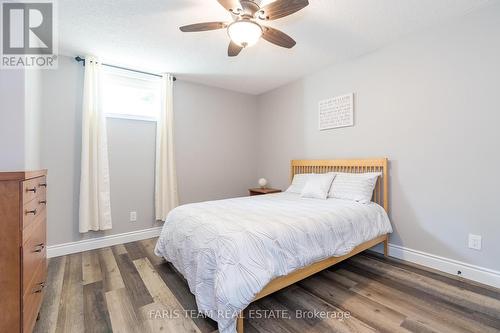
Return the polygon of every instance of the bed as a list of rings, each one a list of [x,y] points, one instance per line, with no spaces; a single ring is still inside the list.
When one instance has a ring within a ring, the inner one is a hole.
[[[388,234],[393,231],[387,215],[388,207],[388,177],[387,158],[364,160],[295,160],[291,162],[291,180],[295,174],[336,172],[353,173],[380,172],[373,194],[372,202],[367,204],[338,199],[323,200],[303,198],[298,194],[286,192],[261,196],[229,199],[184,205],[176,208],[168,215],[154,252],[170,262],[187,280],[190,290],[195,296],[199,311],[218,322],[220,333],[243,333],[243,310],[252,302],[290,285],[380,243],[384,243],[384,254],[387,255]]]

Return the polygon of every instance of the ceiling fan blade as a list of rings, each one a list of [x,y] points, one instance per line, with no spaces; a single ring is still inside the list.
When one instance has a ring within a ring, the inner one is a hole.
[[[232,41],[231,41],[228,48],[228,56],[230,57],[234,57],[238,55],[241,51],[244,48],[236,44]]]
[[[241,5],[239,1],[240,0],[217,0],[224,8],[232,13],[237,13],[240,9],[241,11]]]
[[[222,29],[227,27],[227,23],[223,22],[207,22],[203,23],[200,23],[188,25],[180,27],[180,30],[184,32],[193,32],[206,31]]]
[[[277,0],[267,5],[262,8],[263,14],[259,16],[266,20],[273,20],[288,16],[304,8],[309,5],[309,0]]]
[[[295,40],[286,34],[276,29],[269,27],[263,27],[263,33],[262,38],[273,44],[286,48],[291,48],[295,46],[296,44]]]

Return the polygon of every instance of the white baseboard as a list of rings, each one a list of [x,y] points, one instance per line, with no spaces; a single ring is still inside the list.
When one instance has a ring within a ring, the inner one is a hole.
[[[424,266],[443,272],[471,280],[498,288],[500,288],[500,271],[497,271],[490,269],[439,256],[424,252],[408,248],[393,244],[389,244],[389,256]],[[459,270],[461,274],[456,274]]]
[[[389,256],[431,268],[437,270],[495,287],[500,288],[500,272],[486,268],[431,254],[393,244],[389,244]],[[49,258],[101,248],[155,237],[160,235],[162,227],[154,227],[152,228],[89,239],[68,243],[48,246],[47,251],[47,255]],[[462,271],[459,276],[456,271]]]
[[[105,236],[97,238],[86,239],[69,243],[47,246],[47,257],[50,258],[75,253],[121,244],[156,237],[160,235],[162,227],[154,227],[146,229],[130,232]]]

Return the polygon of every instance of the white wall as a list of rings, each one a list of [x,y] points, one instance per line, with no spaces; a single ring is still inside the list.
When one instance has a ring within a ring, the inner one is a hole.
[[[25,104],[25,75],[24,70],[0,70],[0,171],[12,171],[24,169],[25,155],[24,118]]]
[[[42,165],[49,169],[49,180],[48,241],[50,245],[74,241],[81,239],[144,229],[154,225],[154,164],[156,123],[151,122],[108,118],[108,137],[113,227],[111,231],[92,233],[80,235],[78,231],[78,202],[81,137],[81,107],[83,76],[83,67],[71,58],[63,56],[59,57],[59,69],[42,72],[43,91],[42,118]],[[255,126],[256,116],[256,102],[254,98],[246,95],[184,82],[177,81],[174,87],[175,133],[180,202],[184,203],[244,195],[248,187],[255,181],[256,161],[256,143],[252,130]],[[129,222],[129,211],[138,211],[138,221],[134,223]]]
[[[42,91],[41,70],[30,69],[25,71],[25,122],[24,126],[25,142],[24,141],[25,149],[24,154],[25,164],[24,169],[31,170],[36,170],[41,168],[41,123],[42,111],[41,107],[42,103]]]
[[[181,81],[177,81],[175,85],[174,100],[175,124],[175,140],[180,203],[195,202],[247,195],[249,187],[255,187],[257,180],[257,139],[255,135],[255,130],[257,126],[256,105],[256,97]]]
[[[111,118],[107,118],[109,160],[111,188],[111,206],[113,222],[113,230],[109,232],[114,234],[153,227],[155,222],[154,209],[154,183],[156,123],[152,122]],[[137,211],[137,222],[129,222],[131,211]]]
[[[259,175],[269,178],[275,186],[285,188],[288,183],[289,160],[294,159],[325,159],[371,157],[390,157],[390,200],[391,216],[395,231],[390,241],[395,244],[441,256],[493,269],[500,270],[500,211],[499,198],[500,178],[495,176],[500,167],[500,130],[500,102],[498,95],[500,84],[500,7],[496,6],[465,18],[459,22],[410,36],[405,40],[358,59],[319,72],[259,97]],[[318,132],[317,110],[319,100],[351,92],[355,93],[355,127]],[[475,251],[467,248],[468,233],[483,235],[483,251]]]
[[[80,108],[82,96],[83,70],[73,63],[70,58],[60,56],[58,70],[47,70],[42,72],[42,128],[41,163],[43,167],[48,169],[48,218],[47,222],[48,230],[48,244],[58,244],[78,240],[78,193],[80,172],[81,126],[81,112]]]
[[[41,72],[38,70],[0,70],[0,171],[36,170],[40,168],[40,152],[41,82],[40,78]]]

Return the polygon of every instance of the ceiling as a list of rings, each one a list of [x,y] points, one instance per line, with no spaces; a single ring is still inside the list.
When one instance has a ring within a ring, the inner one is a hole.
[[[214,0],[66,0],[58,1],[59,21],[59,53],[72,56],[91,54],[98,56],[106,62],[154,72],[174,72],[178,78],[251,94],[261,94],[329,65],[339,63],[372,51],[390,43],[405,35],[464,15],[485,5],[494,0],[309,0],[310,5],[300,12],[280,20],[272,21],[267,25],[283,30],[297,41],[295,48],[289,50],[275,46],[262,40],[257,45],[245,50],[237,58],[229,58],[226,53],[229,40],[225,30],[194,33],[181,33],[177,27],[188,24],[209,21],[231,21],[231,15]]]

